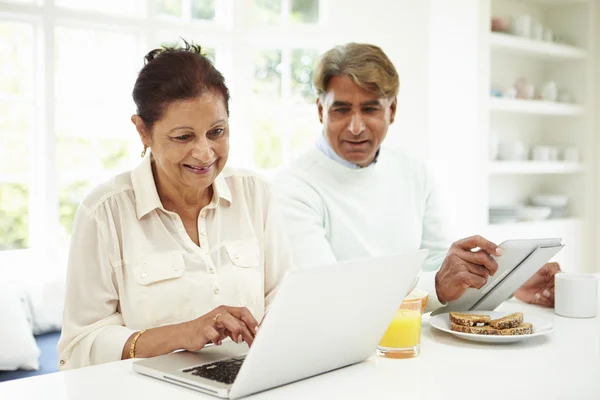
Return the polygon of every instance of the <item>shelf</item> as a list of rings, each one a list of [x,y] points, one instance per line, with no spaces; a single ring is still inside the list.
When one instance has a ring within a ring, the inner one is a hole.
[[[536,100],[507,99],[495,97],[491,97],[489,100],[489,107],[491,111],[519,113],[537,115],[573,116],[581,116],[584,112],[584,107],[572,104],[566,104],[546,101]]]
[[[571,229],[582,223],[582,218],[571,217],[570,218],[552,219],[537,221],[524,221],[512,223],[488,224],[488,228],[502,230],[514,230],[516,229],[525,231],[528,230],[535,230],[539,229],[545,231],[552,232],[558,230]]]
[[[545,5],[549,6],[562,5],[569,5],[586,4],[590,1],[588,0],[526,0],[526,2],[539,5],[545,6]]]
[[[547,42],[517,36],[503,33],[491,32],[490,37],[490,47],[495,50],[521,55],[530,58],[546,60],[585,60],[587,57],[587,51],[579,48],[567,45]]]
[[[569,174],[582,172],[584,169],[582,163],[556,162],[524,161],[523,162],[511,161],[495,161],[490,163],[489,170],[490,174]]]

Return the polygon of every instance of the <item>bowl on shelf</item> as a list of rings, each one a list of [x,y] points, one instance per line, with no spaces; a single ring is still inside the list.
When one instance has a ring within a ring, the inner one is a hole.
[[[539,194],[531,196],[531,203],[536,206],[549,207],[553,209],[558,209],[566,207],[568,202],[568,196],[564,195],[556,194]]]
[[[549,218],[552,212],[552,207],[536,206],[527,206],[522,208],[520,215],[521,219],[527,221],[538,221],[545,220]]]

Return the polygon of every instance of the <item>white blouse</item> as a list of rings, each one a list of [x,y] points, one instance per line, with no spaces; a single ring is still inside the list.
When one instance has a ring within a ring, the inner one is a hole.
[[[257,320],[261,320],[286,272],[293,268],[291,247],[280,219],[278,207],[267,182],[251,173],[225,168],[213,183],[214,193],[211,203],[201,210],[198,221],[200,247],[190,239],[178,214],[165,210],[158,195],[152,173],[150,155],[136,169],[119,175],[92,191],[81,204],[75,218],[68,265],[66,298],[62,333],[58,346],[61,370],[120,360],[123,348],[130,335],[138,330],[179,323],[197,318],[221,305],[246,306]]]

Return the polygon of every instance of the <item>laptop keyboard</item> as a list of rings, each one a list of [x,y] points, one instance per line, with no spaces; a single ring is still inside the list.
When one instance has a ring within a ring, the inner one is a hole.
[[[227,384],[233,384],[234,381],[243,363],[245,356],[242,356],[203,365],[183,370],[184,373],[190,373],[195,376],[197,376]]]

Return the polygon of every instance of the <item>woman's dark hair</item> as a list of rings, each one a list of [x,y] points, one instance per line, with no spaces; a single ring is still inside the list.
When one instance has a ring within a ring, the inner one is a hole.
[[[183,39],[185,47],[166,46],[150,51],[145,57],[145,64],[139,73],[135,83],[132,95],[137,108],[137,113],[149,129],[161,118],[169,104],[175,101],[186,100],[196,98],[207,92],[217,93],[223,96],[228,116],[230,95],[222,74],[214,67],[212,63],[201,51],[201,46],[189,43]]]

